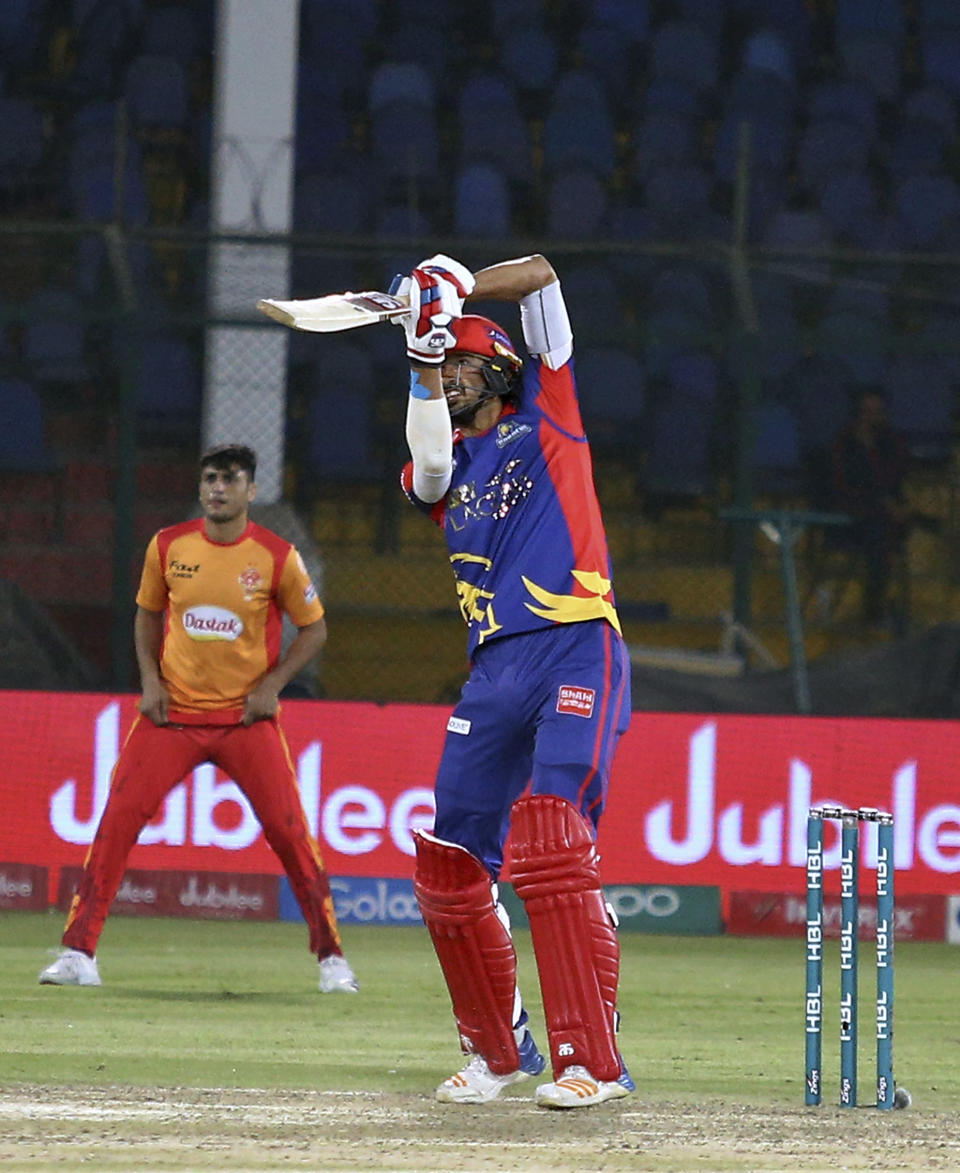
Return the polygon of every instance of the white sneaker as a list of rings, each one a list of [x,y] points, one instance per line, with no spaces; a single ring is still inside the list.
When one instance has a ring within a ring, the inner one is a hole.
[[[359,984],[346,958],[340,955],[333,954],[319,961],[319,986],[320,992],[325,993],[337,992],[342,993],[356,993],[359,989]]]
[[[488,1102],[498,1097],[505,1088],[517,1082],[529,1078],[530,1074],[521,1068],[511,1073],[500,1075],[491,1072],[485,1060],[479,1055],[472,1055],[464,1068],[444,1081],[436,1090],[436,1099],[441,1102],[475,1104]]]
[[[617,1081],[597,1081],[584,1066],[572,1066],[567,1068],[556,1082],[539,1085],[536,1090],[536,1103],[540,1106],[551,1108],[575,1108],[595,1105],[610,1099],[624,1097],[636,1088],[626,1069]]]
[[[54,962],[41,972],[38,979],[40,984],[89,986],[101,986],[101,981],[96,960],[78,950],[66,949]]]

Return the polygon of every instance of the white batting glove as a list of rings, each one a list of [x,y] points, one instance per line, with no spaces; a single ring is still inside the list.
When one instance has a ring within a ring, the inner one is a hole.
[[[463,300],[460,284],[418,267],[400,287],[410,300],[410,312],[402,318],[407,342],[407,355],[410,360],[426,365],[439,366],[444,362],[446,350],[455,346],[456,340],[451,328],[453,322],[461,316]]]
[[[461,301],[461,313],[463,300],[473,292],[476,284],[475,277],[469,269],[458,261],[444,254],[437,254],[419,263],[417,268],[433,275],[451,282],[458,290]]]

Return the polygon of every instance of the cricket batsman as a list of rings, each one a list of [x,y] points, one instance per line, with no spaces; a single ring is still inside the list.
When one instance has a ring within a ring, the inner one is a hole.
[[[588,1108],[635,1090],[617,1046],[619,953],[613,918],[601,890],[596,839],[617,741],[630,722],[630,669],[615,604],[609,554],[578,404],[571,329],[556,271],[538,254],[471,272],[456,260],[439,254],[422,263],[392,291],[409,297],[412,312],[403,319],[410,369],[405,433],[412,458],[401,474],[406,496],[444,530],[468,642],[471,671],[449,722],[436,782],[436,820],[433,832],[416,832],[415,892],[450,994],[466,1064],[436,1089],[441,1102],[481,1104],[545,1068],[518,991],[516,954],[496,885],[505,865],[529,918],[543,1002],[553,1079],[536,1087],[536,1103],[554,1109]],[[506,331],[490,319],[461,313],[466,298],[517,302],[529,360],[523,363]]]

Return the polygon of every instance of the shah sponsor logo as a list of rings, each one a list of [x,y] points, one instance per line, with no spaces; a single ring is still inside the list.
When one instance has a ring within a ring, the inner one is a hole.
[[[596,693],[594,689],[567,685],[560,685],[558,692],[556,709],[557,713],[575,715],[589,719],[593,714]]]
[[[190,608],[184,613],[182,622],[185,630],[190,638],[199,641],[232,641],[237,639],[244,630],[243,622],[237,615],[226,609],[210,605],[203,605]]]

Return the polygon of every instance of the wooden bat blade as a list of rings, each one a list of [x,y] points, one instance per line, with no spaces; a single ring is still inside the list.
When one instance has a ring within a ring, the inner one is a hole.
[[[295,300],[260,299],[256,307],[270,318],[292,328],[310,332],[337,332],[391,320],[408,312],[407,301],[378,291],[349,292],[327,295],[319,298]]]

